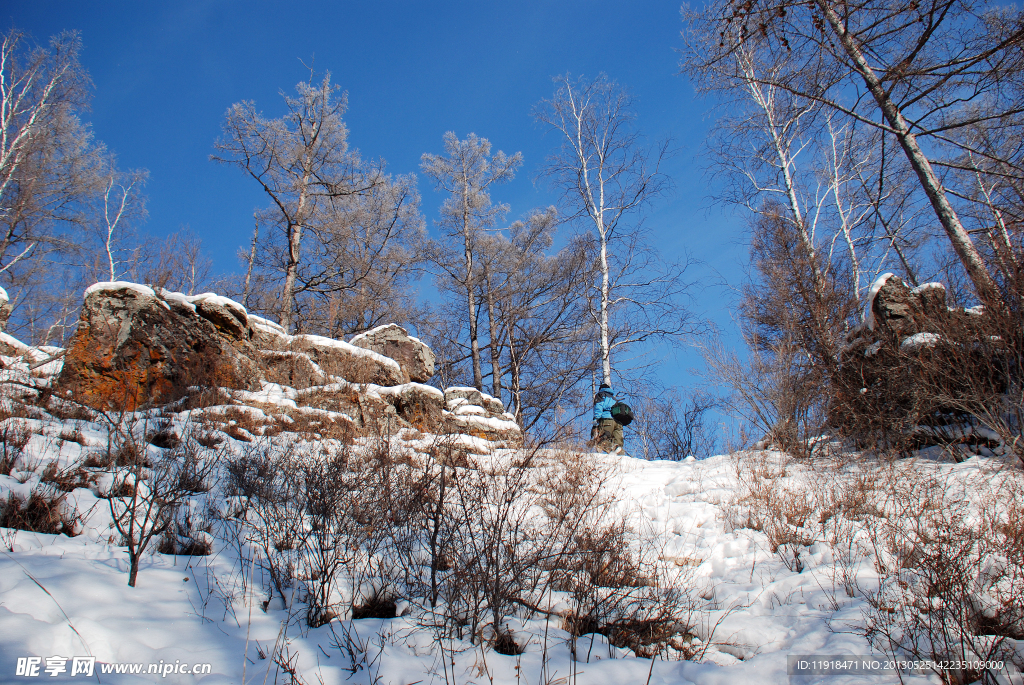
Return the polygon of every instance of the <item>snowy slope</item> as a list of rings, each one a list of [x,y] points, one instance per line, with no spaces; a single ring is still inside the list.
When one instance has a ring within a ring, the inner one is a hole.
[[[15,674],[28,657],[42,658],[38,677],[51,682],[85,682],[86,675],[71,675],[71,657],[93,657],[97,682],[239,683],[244,682],[365,683],[702,683],[897,683],[897,675],[789,676],[786,669],[791,655],[883,655],[863,636],[872,597],[879,590],[886,553],[867,541],[872,521],[899,521],[898,514],[882,514],[864,493],[882,493],[886,483],[939,484],[965,508],[983,510],[987,496],[1020,476],[996,459],[975,458],[956,465],[931,461],[798,463],[777,452],[750,452],[698,461],[646,462],[623,456],[593,455],[585,458],[608,477],[602,487],[607,517],[623,519],[662,583],[678,591],[685,609],[676,641],[652,662],[594,632],[577,638],[575,662],[560,608],[564,593],[548,593],[549,618],[522,611],[507,623],[524,653],[508,657],[467,639],[436,639],[428,610],[399,601],[397,619],[336,620],[311,629],[293,599],[291,612],[278,597],[265,604],[264,578],[251,582],[254,566],[222,535],[211,536],[212,554],[197,557],[146,552],[136,587],[127,587],[127,556],[111,526],[110,491],[119,476],[109,467],[80,468],[61,505],[74,521],[73,537],[0,529],[0,682],[33,682]],[[4,399],[7,418],[0,422],[5,454],[18,452],[8,474],[0,475],[0,499],[54,491],[53,469],[69,471],[109,445],[110,429],[101,416],[60,418],[39,410],[16,412],[16,403]],[[425,468],[432,437],[409,433],[396,437],[394,448],[405,452],[409,469]],[[133,416],[184,433],[214,409]],[[158,670],[209,663],[209,673],[128,674],[100,673],[113,664],[154,664]],[[195,497],[190,507],[230,518],[233,503],[216,487]],[[522,455],[503,450],[475,462],[480,473],[508,470]],[[215,430],[210,449],[237,457],[252,445]],[[32,384],[26,368],[8,357],[6,379]],[[537,457],[538,486],[542,488],[544,463],[566,458],[565,453],[545,452]],[[66,657],[66,672],[46,675],[47,658]],[[903,682],[940,682],[936,674],[903,675]],[[856,515],[824,514],[845,501]],[[284,450],[287,434],[265,443]],[[150,444],[145,448],[157,457],[162,449]],[[354,449],[371,449],[365,440]]]

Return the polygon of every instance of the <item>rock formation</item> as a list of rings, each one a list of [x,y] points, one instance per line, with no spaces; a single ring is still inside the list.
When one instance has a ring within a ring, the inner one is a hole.
[[[499,401],[472,388],[449,388],[446,392],[421,383],[434,375],[434,356],[429,347],[395,324],[378,327],[347,342],[313,335],[290,335],[276,323],[250,314],[237,302],[212,294],[188,296],[133,283],[98,283],[87,289],[79,326],[71,341],[53,392],[100,410],[127,410],[167,404],[203,389],[216,389],[217,400],[253,408],[271,424],[276,420],[307,425],[343,424],[356,433],[369,436],[411,427],[423,433],[457,433],[487,440],[514,443],[522,440],[521,430]],[[245,429],[232,425],[233,436],[246,436]]]
[[[126,282],[104,282],[87,289],[78,327],[69,344],[62,371],[56,383],[56,390],[94,408],[109,410],[133,410],[139,406],[164,404],[186,395],[190,386],[209,386],[251,390],[259,388],[259,356],[251,341],[252,336],[245,310],[233,301],[210,294],[189,297]]]
[[[351,344],[381,354],[398,362],[404,377],[404,382],[426,383],[434,375],[435,358],[429,347],[418,339],[409,335],[405,329],[395,324],[386,324],[351,338]]]

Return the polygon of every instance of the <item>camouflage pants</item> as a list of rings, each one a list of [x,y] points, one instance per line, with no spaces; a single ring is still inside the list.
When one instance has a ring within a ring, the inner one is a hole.
[[[612,452],[616,447],[620,448],[624,448],[622,426],[612,419],[599,419],[596,430],[595,429],[594,444],[597,449],[607,452]]]

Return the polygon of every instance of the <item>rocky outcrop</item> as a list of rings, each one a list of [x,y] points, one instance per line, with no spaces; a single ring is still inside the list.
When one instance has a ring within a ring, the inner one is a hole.
[[[984,329],[991,323],[982,306],[966,309],[948,307],[945,287],[938,283],[928,283],[912,288],[892,273],[880,276],[869,289],[864,312],[864,322],[847,333],[831,383],[829,414],[831,423],[863,446],[882,444],[904,450],[929,444],[935,434],[950,434],[950,427],[966,417],[960,398],[971,397],[981,386],[998,393],[1003,380],[995,370],[1002,365],[994,362],[1003,354],[999,337]]]
[[[445,390],[444,396],[447,411],[445,413],[448,432],[463,433],[491,441],[499,441],[507,443],[516,443],[522,440],[522,432],[512,415],[504,411],[504,406],[500,400],[470,387],[453,387]]]
[[[319,366],[305,353],[286,350],[260,350],[260,357],[263,363],[263,380],[299,390],[328,383],[328,377]]]
[[[219,406],[224,401],[253,408],[268,417],[282,416],[282,431],[290,423],[308,428],[318,421],[341,422],[362,436],[408,428],[435,434],[463,433],[492,442],[517,443],[522,437],[519,427],[498,400],[471,388],[454,388],[444,391],[420,383],[433,375],[434,356],[429,347],[396,325],[381,326],[346,342],[313,335],[290,335],[276,323],[249,314],[237,302],[212,294],[190,296],[132,283],[99,283],[87,289],[78,329],[71,341],[54,392],[92,407],[107,410],[130,410],[169,403],[189,394],[194,387],[221,389],[200,406]]]
[[[229,300],[210,294],[191,297],[124,282],[97,283],[87,290],[78,327],[68,347],[63,367],[55,387],[56,392],[74,396],[77,401],[98,409],[133,410],[141,406],[162,404],[181,398],[193,386],[258,389],[260,380],[258,354],[251,342],[252,335],[244,308]]]
[[[313,335],[297,335],[289,338],[287,350],[306,354],[329,376],[334,376],[353,383],[367,383],[384,386],[400,385],[407,381],[398,362],[383,355],[339,340]]]
[[[435,356],[428,346],[418,339],[409,335],[405,329],[395,324],[387,324],[355,336],[350,341],[352,345],[375,352],[398,362],[405,382],[425,383],[434,375]]]

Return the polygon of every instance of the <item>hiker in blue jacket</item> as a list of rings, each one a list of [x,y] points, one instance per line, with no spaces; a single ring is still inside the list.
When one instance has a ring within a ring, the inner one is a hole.
[[[622,452],[624,444],[621,425],[612,418],[611,410],[616,402],[612,388],[607,383],[602,383],[594,399],[594,427],[592,432],[594,445],[600,450],[611,453]]]

